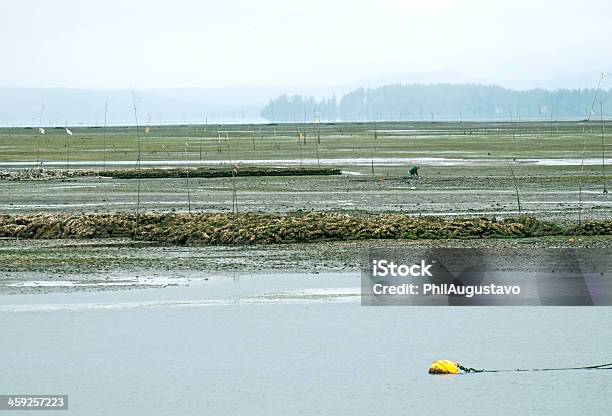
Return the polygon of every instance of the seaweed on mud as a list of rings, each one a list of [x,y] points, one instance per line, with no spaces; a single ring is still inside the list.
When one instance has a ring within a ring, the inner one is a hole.
[[[463,239],[486,238],[517,238],[580,234],[589,235],[612,235],[612,222],[588,222],[579,227],[564,228],[560,225],[525,216],[498,221],[486,218],[466,219],[445,219],[437,217],[417,217],[398,214],[364,215],[329,213],[308,213],[288,215],[263,214],[151,213],[140,213],[136,229],[136,217],[133,213],[4,215],[0,216],[0,237],[32,239],[98,238],[123,237],[174,245],[235,245],[290,243],[308,243],[324,241],[338,241],[380,239]]]
[[[612,235],[612,223],[611,219],[606,221],[588,221],[583,223],[579,225],[576,225],[568,229],[568,234],[573,235],[586,235],[590,236],[605,235]]]
[[[242,167],[235,172],[232,166],[224,167],[167,168],[117,169],[98,170],[84,169],[65,170],[40,168],[17,170],[8,170],[0,171],[0,179],[12,181],[39,181],[70,178],[75,177],[100,176],[109,177],[116,179],[135,179],[139,178],[147,179],[170,178],[183,178],[187,177],[198,178],[217,178],[237,176],[242,177],[283,176],[308,176],[341,175],[341,170],[337,168],[319,167]]]
[[[341,170],[336,168],[306,167],[285,167],[281,168],[269,167],[242,167],[235,171],[231,165],[226,168],[212,167],[180,168],[149,168],[137,170],[135,169],[122,169],[108,170],[97,173],[105,176],[120,179],[153,178],[183,178],[188,176],[194,178],[213,178],[239,176],[239,177],[256,176],[298,176],[321,175],[341,175]]]

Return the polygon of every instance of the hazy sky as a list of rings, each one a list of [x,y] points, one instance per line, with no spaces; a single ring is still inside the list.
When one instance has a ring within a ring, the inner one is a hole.
[[[319,0],[299,1],[277,0],[176,0],[166,1],[144,0],[22,0],[0,2],[0,48],[3,56],[0,74],[0,86],[24,86],[94,88],[205,87],[235,85],[290,86],[335,85],[388,74],[409,72],[456,71],[468,78],[496,80],[521,79],[545,79],[564,74],[607,70],[612,68],[612,4],[609,0],[552,1],[432,0]]]

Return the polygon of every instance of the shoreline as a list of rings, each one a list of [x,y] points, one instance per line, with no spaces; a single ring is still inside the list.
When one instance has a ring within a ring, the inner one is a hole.
[[[589,236],[570,238],[563,236],[498,239],[374,240],[322,242],[316,244],[300,243],[230,246],[170,246],[127,239],[78,239],[70,240],[0,239],[0,251],[3,260],[0,264],[0,295],[52,293],[59,292],[127,290],[185,285],[218,278],[234,279],[255,274],[275,276],[282,274],[310,274],[314,278],[323,273],[359,274],[364,252],[373,249],[409,249],[416,254],[434,248],[468,248],[492,250],[496,252],[500,268],[522,270],[522,263],[516,264],[517,251],[521,257],[538,257],[542,250],[557,248],[604,250],[612,249],[612,240],[607,236]]]

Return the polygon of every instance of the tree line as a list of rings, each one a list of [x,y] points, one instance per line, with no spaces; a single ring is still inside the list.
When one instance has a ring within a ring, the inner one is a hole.
[[[358,88],[342,96],[338,103],[335,96],[319,100],[299,95],[283,95],[271,100],[261,111],[261,117],[274,122],[312,122],[315,118],[320,121],[442,120],[479,119],[496,119],[501,120],[570,118],[581,119],[587,118],[589,114],[599,116],[601,103],[604,116],[612,113],[611,90],[579,89],[569,89],[547,90],[542,89],[520,90],[513,90],[494,85],[462,84],[419,84],[401,85],[397,84],[371,88]]]

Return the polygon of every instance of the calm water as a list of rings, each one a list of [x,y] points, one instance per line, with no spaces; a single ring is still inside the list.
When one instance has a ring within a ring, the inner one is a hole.
[[[325,158],[317,159],[310,158],[296,159],[238,159],[230,160],[226,159],[212,160],[141,160],[141,166],[176,166],[187,165],[191,166],[200,165],[230,165],[234,163],[281,166],[310,165],[370,166],[372,164],[379,166],[403,166],[407,163],[416,163],[423,166],[489,166],[506,165],[509,161],[498,158],[455,158],[433,157],[393,157],[389,158],[335,158],[329,159]],[[601,158],[545,158],[539,159],[523,158],[516,161],[520,164],[552,166],[585,165],[599,165],[603,162]],[[81,161],[73,160],[69,162],[72,168],[93,167],[109,166],[118,167],[134,167],[135,160],[109,161]],[[0,168],[29,168],[38,166],[35,161],[10,162],[0,162]],[[66,161],[44,161],[44,167],[66,167]],[[609,158],[605,158],[606,165],[610,164]]]
[[[612,362],[611,308],[531,308],[361,307],[357,294],[359,275],[284,275],[219,278],[185,287],[90,293],[0,296],[1,360],[0,393],[69,393],[70,411],[48,414],[101,415],[271,415],[275,414],[340,415],[443,415],[447,414],[496,415],[534,414],[567,415],[607,415],[612,407],[612,371],[582,371],[429,376],[426,370],[433,359],[448,358],[470,366],[493,369],[585,365]]]

